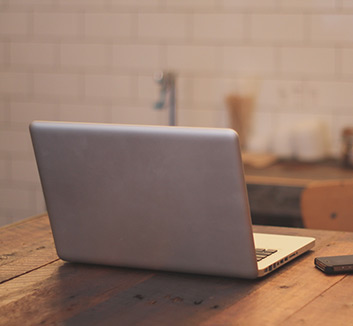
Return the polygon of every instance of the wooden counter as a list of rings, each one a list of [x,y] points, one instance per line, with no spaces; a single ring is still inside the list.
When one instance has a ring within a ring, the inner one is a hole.
[[[300,196],[303,189],[312,182],[319,181],[349,179],[353,179],[353,169],[344,169],[338,161],[332,160],[328,160],[318,163],[304,163],[293,161],[280,161],[268,167],[260,169],[244,165],[251,210],[254,224],[303,227],[300,208]]]
[[[353,325],[353,275],[327,276],[315,268],[313,262],[315,256],[346,254],[353,254],[353,233],[259,226],[255,227],[255,231],[313,236],[318,240],[313,250],[264,278],[254,281],[238,279],[150,271],[67,263],[57,258],[47,216],[43,215],[0,229],[0,325],[67,325],[83,326],[97,325],[101,326],[112,325],[169,325],[208,325]]]

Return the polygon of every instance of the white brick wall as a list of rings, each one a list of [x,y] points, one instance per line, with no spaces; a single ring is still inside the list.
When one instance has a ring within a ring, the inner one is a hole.
[[[14,42],[10,44],[10,66],[20,66],[24,65],[29,66],[33,65],[36,66],[54,66],[57,51],[57,47],[55,43],[40,43],[18,42]]]
[[[118,45],[113,45],[113,67],[122,71],[135,71],[138,73],[149,72],[151,75],[155,71],[162,68],[161,63],[162,47],[158,45],[126,44],[122,44]]]
[[[49,120],[58,119],[57,110],[58,105],[51,103],[46,103],[23,101],[13,101],[10,106],[8,123],[14,126],[19,126],[26,129],[33,120]]]
[[[285,0],[279,0],[281,9],[282,8],[291,9],[296,9],[302,11],[307,10],[321,12],[319,11],[330,10],[334,10],[336,6],[337,1],[335,0],[293,0],[289,1]]]
[[[268,149],[279,126],[289,126],[295,122],[307,119],[320,119],[326,123],[330,135],[331,153],[339,155],[341,128],[353,125],[353,5],[351,0],[151,0],[13,0],[2,2],[0,16],[0,225],[40,212],[45,208],[35,167],[27,125],[34,119],[155,124],[167,124],[167,110],[154,110],[154,102],[158,99],[160,89],[153,79],[155,71],[170,69],[177,73],[178,125],[225,127],[229,122],[224,98],[231,93],[254,93],[257,97],[252,129],[252,148]]]
[[[79,75],[74,73],[34,73],[33,76],[33,96],[37,98],[46,97],[53,97],[57,99],[70,98],[76,99],[80,97],[82,90],[81,83],[82,85],[81,79]]]
[[[193,38],[198,41],[241,41],[244,37],[244,14],[210,14],[204,13],[206,14],[195,14],[193,18]]]
[[[219,48],[215,46],[211,46],[177,45],[167,46],[167,65],[168,69],[174,70],[178,72],[185,73],[216,73],[219,66]]]
[[[251,32],[251,36],[252,40],[260,43],[266,43],[281,42],[285,44],[296,43],[302,41],[304,38],[305,33],[304,26],[304,15],[294,14],[255,14],[251,16],[251,23],[252,27]]]
[[[48,13],[44,12],[37,12],[33,14],[33,32],[35,36],[61,37],[75,37],[79,36],[81,28],[82,23],[79,14],[75,13],[58,13],[52,12]]]
[[[11,72],[3,71],[0,75],[0,94],[5,95],[9,95],[13,94],[18,95],[28,95],[30,91],[31,86],[30,83],[30,76],[28,73],[16,72]]]
[[[230,72],[238,74],[263,75],[270,75],[275,73],[275,64],[276,60],[275,51],[274,47],[263,46],[251,46],[247,47],[241,46],[235,47],[225,47],[222,65],[222,69],[225,73]]]
[[[75,121],[79,122],[82,121],[82,112],[84,112],[84,122],[98,122],[105,123],[110,122],[110,105],[77,104],[64,104],[60,104],[59,109],[59,120],[66,121]]]
[[[5,43],[1,43],[0,41],[0,66],[1,66],[5,65],[6,61],[6,55],[7,47]]]
[[[115,100],[128,99],[132,99],[132,81],[133,77],[129,76],[120,75],[104,74],[91,74],[86,76],[85,77],[85,94],[87,98],[99,98],[108,100],[117,99]]]
[[[348,77],[352,77],[353,75],[353,59],[352,61],[353,55],[353,48],[351,49],[342,49],[341,69],[340,72],[343,75]]]
[[[303,48],[289,47],[285,47],[280,49],[280,55],[281,59],[280,64],[280,70],[282,74],[295,75],[295,76],[324,77],[329,77],[334,75],[336,62],[335,55],[335,50],[331,48]]]
[[[162,15],[158,13],[145,13],[143,14],[138,14],[138,19],[137,23],[138,31],[138,37],[141,39],[161,40],[165,40],[169,42],[172,40],[184,40],[187,36],[187,14],[178,14],[166,13]]]
[[[353,14],[332,14],[330,15],[313,15],[311,19],[311,40],[316,43],[320,42],[325,43],[332,45],[338,44],[342,44],[353,45],[353,33],[351,32],[353,29]]]
[[[30,15],[29,13],[17,12],[3,12],[1,13],[0,14],[0,35],[5,36],[23,36],[28,35],[29,26],[30,20]]]
[[[259,10],[268,9],[275,9],[277,1],[275,0],[265,0],[258,2],[260,1],[254,0],[240,0],[236,1],[232,0],[221,0],[225,9],[235,9],[233,8],[241,9],[250,9],[255,11]]]
[[[6,181],[9,176],[10,172],[9,165],[10,164],[9,161],[3,158],[1,158],[0,161],[0,182]]]
[[[122,13],[114,13],[107,12],[103,13],[88,13],[84,15],[85,37],[88,38],[93,38],[97,40],[115,39],[122,38],[128,38],[132,36],[133,26],[133,19],[132,14]]]
[[[19,154],[26,154],[31,153],[31,149],[29,136],[27,130],[6,130],[5,128],[0,130],[0,152],[4,153]]]
[[[109,50],[108,46],[100,44],[65,43],[60,45],[60,63],[63,68],[70,68],[75,69],[79,68],[94,69],[102,69],[107,66],[107,64],[109,61]]]

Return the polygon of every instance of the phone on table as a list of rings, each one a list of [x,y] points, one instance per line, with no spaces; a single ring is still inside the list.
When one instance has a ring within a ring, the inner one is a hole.
[[[325,273],[330,274],[346,273],[353,272],[353,255],[344,255],[342,256],[337,256],[319,257],[315,258],[314,262],[316,267]]]

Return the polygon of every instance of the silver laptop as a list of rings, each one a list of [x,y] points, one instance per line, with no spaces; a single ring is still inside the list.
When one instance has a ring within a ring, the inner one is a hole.
[[[57,252],[60,258],[67,261],[111,265],[116,266],[246,278],[256,278],[272,271],[313,247],[315,239],[311,238],[253,233],[238,137],[234,130],[200,128],[52,122],[36,121],[31,124],[30,129],[36,158]],[[260,249],[258,256],[255,247]]]

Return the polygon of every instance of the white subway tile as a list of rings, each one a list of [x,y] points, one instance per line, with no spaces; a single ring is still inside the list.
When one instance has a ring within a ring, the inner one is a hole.
[[[126,69],[151,70],[156,70],[161,69],[161,46],[153,45],[126,44],[125,44],[124,44],[114,46],[113,53],[113,66],[124,70]]]
[[[201,110],[197,110],[185,109],[181,108],[179,111],[178,125],[184,126],[201,127],[210,127],[223,128],[228,126],[228,121],[227,114],[226,110],[222,109],[218,111],[214,109],[205,110],[205,109]]]
[[[85,44],[76,43],[72,44],[62,44],[60,48],[60,62],[62,66],[67,67],[88,67],[86,68],[95,67],[103,67],[108,65],[108,50],[106,44]]]
[[[264,107],[273,112],[285,111],[289,111],[293,110],[297,111],[302,109],[303,105],[303,85],[301,81],[295,80],[261,80],[257,100],[259,107]]]
[[[62,13],[46,12],[37,12],[33,14],[33,31],[34,35],[42,36],[63,37],[74,37],[79,35],[80,31],[80,21],[78,13],[68,13],[60,12]]]
[[[241,14],[212,14],[207,13],[203,14],[195,14],[193,17],[193,37],[194,39],[222,41],[227,40],[241,40],[244,36],[244,16]]]
[[[315,95],[317,106],[320,108],[332,108],[336,113],[343,112],[352,111],[353,95],[353,83],[349,82],[338,82],[340,81],[326,82],[317,81],[315,82],[308,82],[306,87],[314,93]]]
[[[2,102],[4,101],[0,101],[0,123],[4,123],[7,122],[5,123],[9,122],[6,120],[8,120],[7,115],[8,110],[4,103]]]
[[[14,181],[26,182],[34,184],[39,184],[40,181],[37,166],[35,161],[34,158],[31,160],[12,160],[11,165],[11,180]]]
[[[342,8],[347,9],[352,9],[353,7],[353,2],[350,0],[341,0],[341,4]]]
[[[160,7],[160,1],[158,0],[145,0],[142,2],[139,0],[110,0],[110,2],[113,6],[117,5],[117,6],[121,5],[122,6],[126,6],[138,8],[145,8],[143,7],[150,8],[155,8]],[[82,0],[84,1],[86,0]]]
[[[12,6],[21,6],[22,8],[26,8],[31,7],[39,5],[45,5],[52,6],[53,3],[53,0],[32,0],[31,1],[25,0],[11,0],[8,5],[11,7]],[[58,1],[57,2],[59,1],[55,0],[54,1]]]
[[[128,37],[132,35],[133,20],[131,14],[121,13],[85,13],[85,36],[88,37],[111,38],[115,38]]]
[[[214,7],[218,0],[191,0],[193,1],[187,0],[177,0],[179,1],[171,0],[164,0],[164,5],[169,8],[184,8],[195,9],[193,8],[200,9],[205,9]]]
[[[13,65],[48,65],[55,65],[55,56],[57,49],[55,43],[35,43],[25,42],[17,43],[18,42],[10,44],[10,64]]]
[[[40,214],[47,211],[45,202],[43,194],[41,187],[38,188],[40,189],[35,190],[34,196],[35,194],[35,201],[31,204],[35,206],[35,213],[33,214]]]
[[[38,97],[45,96],[70,97],[76,98],[79,96],[81,83],[80,82],[80,77],[76,74],[50,73],[39,73],[33,75],[33,89],[34,95]]]
[[[160,92],[161,88],[159,84],[155,81],[152,75],[148,76],[139,76],[138,79],[138,99],[142,100],[146,100],[151,102],[151,106],[153,106],[156,101],[159,100],[160,96]]]
[[[276,58],[275,53],[275,49],[270,47],[242,47],[225,47],[224,49],[223,70],[224,72],[252,74],[258,76],[264,74],[273,73],[275,70],[275,64]]]
[[[109,122],[108,119],[108,115],[109,107],[101,104],[93,105],[85,105],[81,104],[77,105],[67,104],[62,104],[59,109],[59,113],[60,119],[58,120],[66,121],[89,122],[100,122],[105,123]]]
[[[31,204],[30,197],[30,191],[28,190],[20,189],[13,187],[9,187],[1,186],[0,184],[0,207],[3,209],[10,209],[14,208],[19,209],[27,209],[29,208]]]
[[[0,66],[1,66],[5,65],[6,61],[6,56],[7,44],[4,42],[0,42]]]
[[[212,104],[216,104],[221,105],[225,103],[226,96],[233,93],[237,93],[237,80],[218,78],[193,78],[193,83],[192,102],[195,103]]]
[[[292,1],[284,0],[279,0],[279,6],[282,8],[288,9],[292,9],[305,10],[310,9],[311,12],[317,12],[321,10],[334,10],[336,6],[336,1],[334,0],[290,0]]]
[[[145,13],[143,14],[138,14],[138,34],[139,38],[144,39],[163,39],[169,41],[169,40],[182,39],[186,38],[187,34],[187,14],[161,13]]]
[[[176,95],[177,107],[182,103],[190,103],[192,96],[193,91],[192,78],[182,76],[177,73],[176,76]]]
[[[9,180],[10,174],[9,164],[8,159],[0,159],[0,181],[5,181]]]
[[[8,209],[2,208],[0,205],[0,227],[13,223],[13,219],[11,215],[10,211],[10,209],[12,213],[14,209],[15,208]]]
[[[29,13],[13,12],[4,12],[0,13],[0,35],[3,36],[9,36],[26,35],[28,34],[30,19]]]
[[[311,29],[310,27],[311,34],[310,34],[312,42],[327,42],[331,44],[344,43],[353,43],[353,33],[351,32],[353,29],[353,14],[332,14],[330,15],[324,14],[322,15],[312,15],[311,20]]]
[[[22,124],[27,127],[33,120],[55,120],[59,117],[56,112],[56,105],[50,102],[46,103],[27,102],[12,101],[10,105],[10,122],[13,124]]]
[[[221,0],[222,6],[225,8],[240,8],[257,10],[266,9],[272,9],[276,8],[277,2],[276,0],[264,0],[260,1],[254,0]]]
[[[28,130],[26,127],[25,131],[0,130],[0,152],[5,151],[3,152],[24,153],[31,153],[32,151],[32,147]]]
[[[353,49],[342,49],[341,60],[341,73],[344,75],[353,75]]]
[[[59,6],[62,7],[68,7],[91,8],[93,5],[95,9],[97,7],[101,7],[105,8],[107,4],[110,4],[111,0],[72,0],[68,1],[62,0],[54,0],[54,3]]]
[[[2,72],[0,75],[0,94],[28,94],[30,90],[30,78],[29,74],[20,72]]]
[[[320,115],[327,114],[332,114],[334,110],[335,112],[335,107],[333,107],[329,105],[322,105],[321,103],[320,96],[320,92],[318,92],[315,86],[312,86],[317,82],[311,81],[305,81],[302,83],[303,87],[303,111],[309,114],[316,114]]]
[[[310,75],[333,75],[335,71],[335,50],[331,48],[292,48],[288,47],[280,49],[280,69],[282,73],[285,73],[305,76]]]
[[[93,74],[85,76],[85,93],[87,98],[95,97],[108,99],[124,99],[131,98],[132,94],[132,81],[131,77],[127,76],[114,75],[100,74]]]
[[[157,125],[161,124],[165,125],[168,124],[167,110],[156,110],[152,107],[148,106],[134,106],[128,105],[130,106],[118,107],[113,108],[112,113],[112,120],[114,123],[137,124],[144,124]]]
[[[218,53],[219,49],[215,47],[209,46],[167,46],[167,63],[168,69],[184,72],[216,72],[219,64],[218,57],[219,59]]]
[[[38,214],[31,209],[18,209],[16,206],[11,208],[2,208],[0,205],[0,225],[4,225],[14,223],[20,221],[25,218],[27,218],[31,216],[37,215]]]
[[[302,41],[304,38],[305,29],[304,31],[304,16],[295,14],[255,14],[251,16],[251,39],[254,41],[264,42],[275,41],[280,41],[285,43]]]

